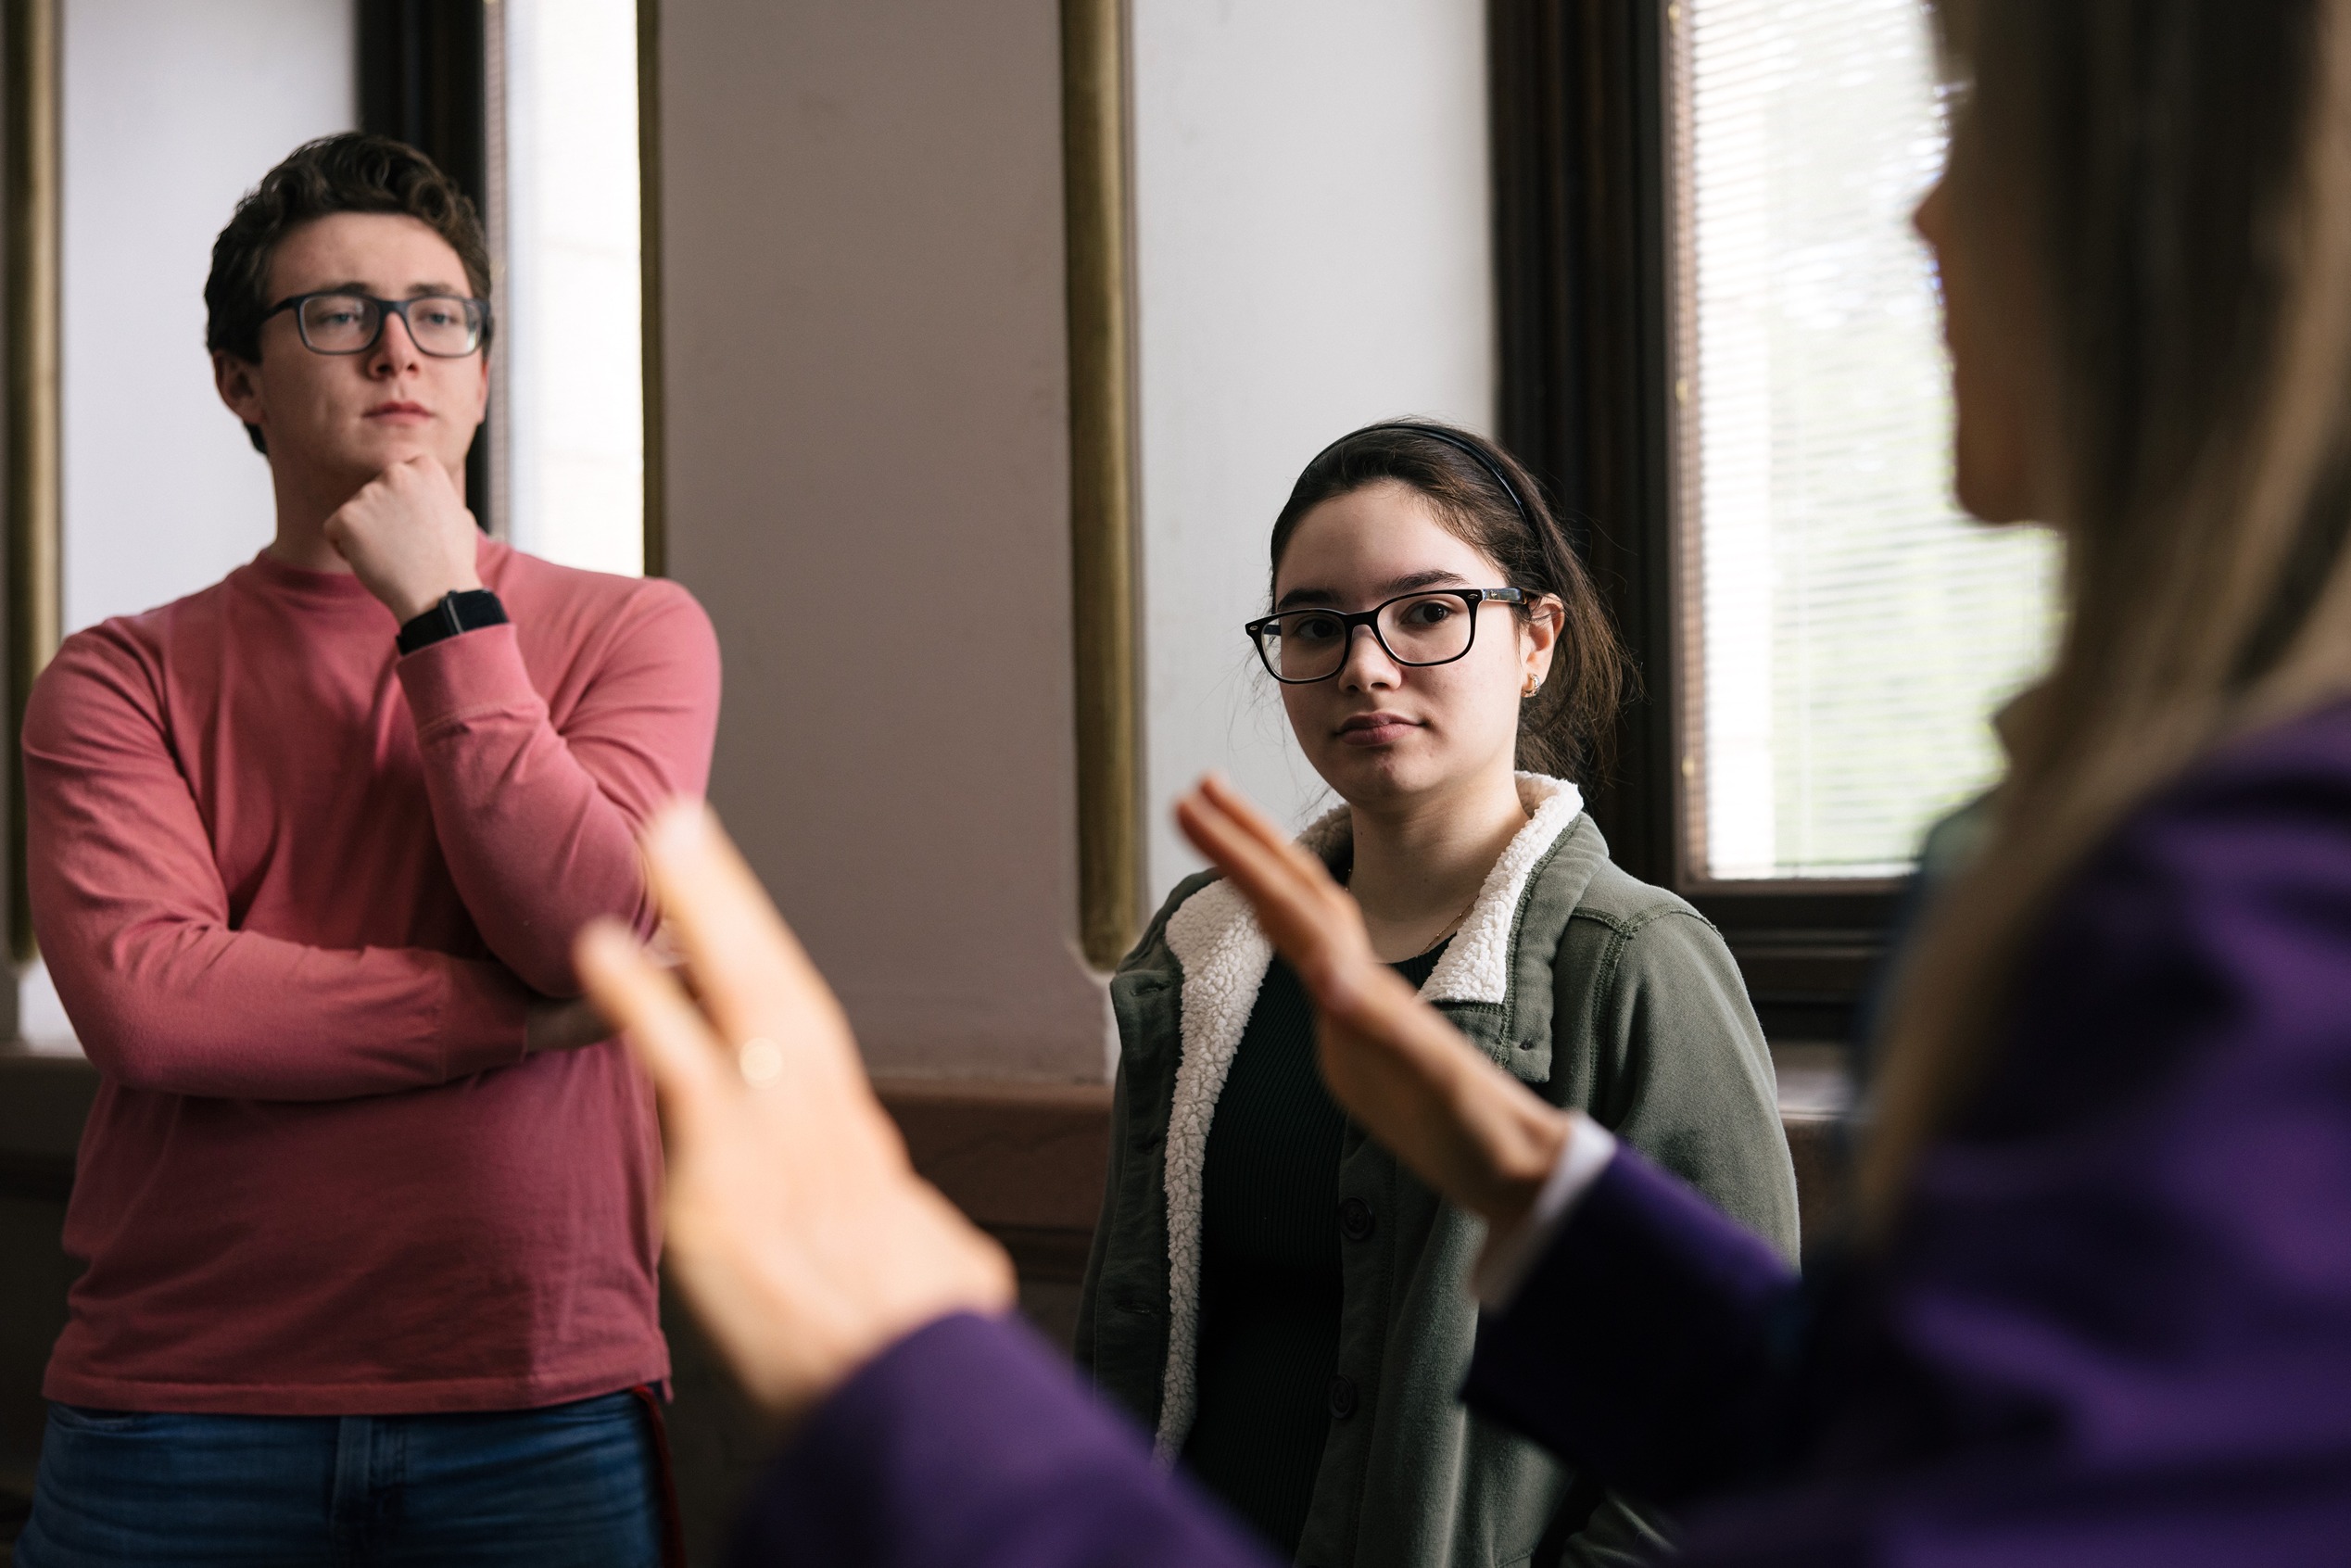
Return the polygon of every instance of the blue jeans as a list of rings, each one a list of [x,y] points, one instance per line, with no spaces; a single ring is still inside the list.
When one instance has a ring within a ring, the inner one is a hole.
[[[16,1549],[18,1568],[120,1568],[148,1564],[521,1564],[593,1568],[655,1568],[661,1560],[663,1523],[651,1420],[638,1396],[625,1392],[550,1408],[513,1412],[384,1417],[263,1417],[119,1412],[51,1406],[31,1515]]]

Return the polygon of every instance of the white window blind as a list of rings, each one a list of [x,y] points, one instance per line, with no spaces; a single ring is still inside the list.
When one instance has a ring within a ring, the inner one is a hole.
[[[2057,562],[2039,530],[1988,529],[1959,515],[1950,494],[1948,387],[1930,265],[1907,220],[1941,162],[1942,133],[1928,27],[1919,0],[1688,0],[1670,12],[1687,31],[1679,69],[1683,310],[1676,335],[1684,584],[1698,615],[1682,697],[1692,869],[1708,879],[1877,877],[1905,869],[1926,825],[1991,780],[1999,760],[1988,716],[2046,657]]]

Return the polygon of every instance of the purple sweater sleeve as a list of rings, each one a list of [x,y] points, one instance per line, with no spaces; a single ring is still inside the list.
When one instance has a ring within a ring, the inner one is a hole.
[[[1627,1146],[1621,1145],[1502,1311],[1484,1317],[1463,1397],[1474,1407],[1615,1484],[1651,1498],[1672,1498],[1722,1476],[1753,1444],[1779,1374],[1774,1329],[1795,1306],[1799,1279],[1771,1246]]]
[[[2234,743],[2130,816],[2055,899],[2016,970],[2009,1031],[1983,1062],[1977,1093],[1921,1155],[1894,1232],[1831,1285],[1812,1287],[1798,1345],[1789,1283],[1657,1173],[1621,1156],[1573,1214],[1510,1312],[1485,1325],[1471,1397],[1575,1458],[1654,1495],[1733,1477],[1722,1456],[1769,1462],[1740,1492],[1683,1513],[1686,1564],[2159,1565],[2344,1562],[2351,1532],[2351,702]]]
[[[806,1568],[1063,1568],[1113,1562],[1131,1567],[1266,1568],[1273,1560],[1206,1501],[1153,1464],[1143,1435],[1081,1388],[1060,1359],[1017,1323],[961,1314],[936,1321],[904,1339],[857,1373],[824,1405],[771,1466],[740,1521],[733,1562],[743,1568],[788,1562]]]

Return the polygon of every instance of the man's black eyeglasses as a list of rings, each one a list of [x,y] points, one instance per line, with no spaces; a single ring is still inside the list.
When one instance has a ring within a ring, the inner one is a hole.
[[[1422,668],[1463,658],[1473,644],[1479,606],[1489,601],[1521,605],[1528,601],[1524,591],[1517,588],[1426,589],[1399,596],[1364,612],[1348,613],[1324,608],[1292,610],[1251,621],[1245,626],[1269,673],[1284,684],[1307,684],[1333,677],[1344,665],[1356,628],[1368,626],[1384,651],[1398,664]]]
[[[484,341],[491,314],[486,300],[445,295],[431,295],[395,300],[346,292],[324,292],[293,296],[270,308],[261,320],[293,310],[302,343],[313,352],[333,355],[357,354],[372,349],[380,339],[387,317],[399,316],[418,351],[433,357],[462,358],[475,351]]]

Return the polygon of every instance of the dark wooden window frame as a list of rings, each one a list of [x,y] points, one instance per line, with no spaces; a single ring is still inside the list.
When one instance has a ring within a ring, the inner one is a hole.
[[[359,0],[357,71],[361,129],[399,138],[427,153],[474,199],[497,244],[488,164],[497,139],[490,125],[492,46],[486,0]],[[658,0],[637,0],[644,435],[644,572],[651,577],[667,572],[663,378]],[[499,493],[492,487],[493,422],[486,422],[468,454],[467,494],[478,521],[489,531]]]
[[[488,207],[485,32],[483,0],[360,0],[357,12],[357,76],[360,129],[397,138],[419,149],[455,180],[487,220]],[[467,499],[483,528],[491,527],[490,428],[486,421],[469,450],[466,467]]]
[[[1626,870],[1686,895],[1723,930],[1774,1040],[1847,1040],[1902,896],[1893,882],[1729,883],[1694,879],[1682,843],[1685,755],[1675,700],[1696,630],[1684,612],[1675,538],[1675,290],[1688,271],[1675,252],[1675,119],[1669,53],[1678,43],[1682,6],[1655,0],[1488,0],[1502,440],[1539,476],[1573,528],[1640,669],[1641,692],[1621,717],[1616,771],[1590,790],[1592,812]]]

